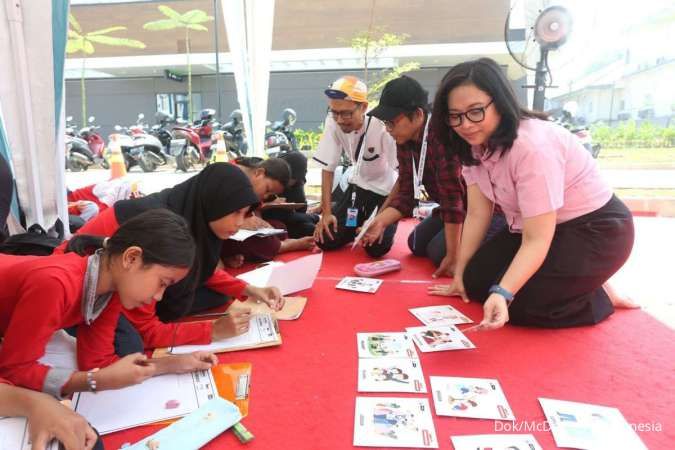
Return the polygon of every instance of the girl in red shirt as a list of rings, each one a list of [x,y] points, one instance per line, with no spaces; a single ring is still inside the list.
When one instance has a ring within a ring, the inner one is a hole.
[[[138,383],[151,376],[171,372],[185,372],[209,368],[218,361],[214,355],[207,352],[196,352],[186,357],[150,360],[138,352],[119,359],[114,351],[113,337],[121,311],[136,308],[162,300],[166,289],[185,278],[195,259],[195,246],[185,221],[170,211],[159,209],[141,215],[127,222],[114,233],[103,249],[88,257],[81,257],[74,253],[44,257],[0,255],[0,335],[3,339],[0,349],[0,375],[14,384],[60,397],[77,391],[115,389]],[[38,360],[44,355],[47,343],[57,330],[77,326],[77,360],[80,371],[41,364]]]

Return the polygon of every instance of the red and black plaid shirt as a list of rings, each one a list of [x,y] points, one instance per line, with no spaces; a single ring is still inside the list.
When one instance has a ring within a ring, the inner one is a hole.
[[[440,213],[441,220],[445,223],[463,223],[466,213],[466,186],[461,173],[461,165],[457,157],[450,156],[443,145],[436,139],[434,130],[430,127],[427,138],[427,151],[422,183],[430,199],[441,205],[433,211],[436,214]],[[397,145],[397,157],[399,165],[398,184],[398,194],[389,205],[405,216],[411,216],[417,202],[414,197],[413,176],[413,157],[417,166],[419,162],[421,149],[421,142],[409,141],[402,145]]]

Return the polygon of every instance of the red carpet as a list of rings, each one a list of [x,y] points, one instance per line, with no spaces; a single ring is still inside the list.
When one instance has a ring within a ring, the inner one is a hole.
[[[482,308],[475,304],[464,305],[459,299],[427,296],[426,284],[410,283],[401,280],[431,280],[432,266],[427,260],[409,256],[405,240],[412,224],[408,222],[399,227],[397,247],[388,255],[402,260],[403,271],[383,276],[385,281],[375,296],[335,290],[336,278],[351,274],[353,265],[368,259],[360,248],[325,254],[323,267],[313,288],[304,293],[310,300],[300,320],[281,323],[283,346],[221,355],[221,360],[229,362],[249,361],[253,364],[250,414],[243,422],[256,437],[246,448],[271,450],[330,449],[352,448],[355,396],[385,396],[390,394],[358,394],[356,332],[379,331],[403,331],[405,327],[422,325],[407,310],[411,307],[450,303],[476,321],[482,319]],[[545,419],[536,397],[544,397],[618,407],[630,423],[662,430],[638,433],[649,449],[673,449],[675,444],[675,359],[675,332],[640,310],[622,310],[598,326],[561,330],[528,329],[508,326],[495,332],[471,333],[470,337],[477,346],[475,350],[419,354],[427,382],[429,375],[498,378],[520,426],[527,424],[542,430]],[[450,435],[495,433],[495,421],[433,416],[440,448],[451,449]],[[104,438],[107,449],[116,449],[126,442],[134,443],[158,428],[144,427],[109,435]],[[242,444],[228,431],[204,448],[211,449],[239,448]],[[544,449],[556,448],[550,431],[518,430],[511,432],[533,433]],[[422,396],[396,393],[390,396]]]

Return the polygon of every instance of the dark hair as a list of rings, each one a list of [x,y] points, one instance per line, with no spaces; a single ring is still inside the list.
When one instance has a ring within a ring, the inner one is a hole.
[[[493,60],[489,58],[480,59],[464,62],[451,68],[441,81],[434,100],[432,120],[439,139],[453,155],[457,155],[463,165],[476,165],[480,162],[475,159],[471,150],[471,145],[459,136],[454,129],[447,124],[448,111],[448,95],[455,88],[462,85],[472,84],[492,97],[493,105],[501,116],[500,123],[488,141],[486,157],[490,157],[497,151],[502,155],[510,150],[517,135],[520,120],[526,118],[546,119],[547,115],[522,107],[519,103],[511,85],[500,66]]]
[[[103,238],[97,236],[83,235],[76,235],[69,242],[66,252],[73,251],[81,255],[85,254],[92,250],[103,248],[106,255],[113,256],[120,255],[128,248],[132,246],[141,247],[143,263],[147,265],[154,264],[175,267],[192,267],[195,260],[195,244],[186,221],[180,216],[166,209],[151,209],[125,221],[105,243]]]
[[[278,158],[272,158],[264,159],[257,157],[239,157],[234,160],[237,165],[253,169],[263,169],[265,172],[265,176],[279,182],[285,189],[289,184],[291,176],[291,169],[287,162]]]

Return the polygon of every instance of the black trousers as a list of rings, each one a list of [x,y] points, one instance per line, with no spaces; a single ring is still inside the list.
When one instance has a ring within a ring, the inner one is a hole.
[[[304,212],[294,211],[277,211],[273,210],[263,212],[262,216],[265,221],[276,220],[282,222],[285,226],[287,230],[289,238],[296,239],[312,235],[319,218],[317,214],[308,214]]]
[[[129,320],[125,316],[120,315],[115,332],[115,338],[114,342],[115,352],[120,358],[130,354],[144,351],[144,346],[142,338],[140,334]],[[196,313],[221,306],[229,301],[230,297],[204,287],[199,287],[195,293],[195,298],[190,313]]]
[[[634,240],[634,227],[631,213],[619,199],[613,196],[609,202],[598,210],[556,226],[550,249],[542,265],[517,293],[509,309],[510,323],[517,325],[556,328],[596,324],[614,312],[613,307],[602,285],[623,265],[630,255]],[[487,301],[489,286],[498,283],[512,261],[522,242],[522,235],[506,229],[482,245],[468,263],[463,275],[464,287],[469,298],[482,302]]]
[[[419,223],[408,236],[408,247],[415,256],[428,257],[436,267],[440,266],[447,253],[445,238],[444,224],[438,214],[431,214]],[[483,240],[483,243],[496,235],[506,227],[506,221],[504,215],[499,213],[494,214],[489,228]]]
[[[342,247],[348,243],[353,241],[356,236],[356,231],[370,215],[375,208],[381,206],[386,199],[386,197],[350,184],[348,190],[337,205],[333,212],[337,220],[338,229],[337,233],[330,229],[333,236],[332,240],[324,231],[324,243],[317,242],[317,245],[323,250],[334,250]],[[394,223],[386,228],[383,234],[383,238],[381,243],[376,243],[365,248],[367,254],[373,257],[379,257],[384,255],[391,249],[398,224]],[[358,211],[357,227],[348,227],[345,225],[347,214],[347,210],[352,207],[352,192],[356,193],[354,202],[354,206]]]

